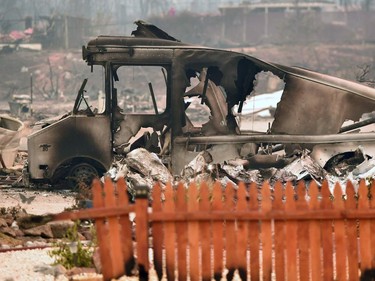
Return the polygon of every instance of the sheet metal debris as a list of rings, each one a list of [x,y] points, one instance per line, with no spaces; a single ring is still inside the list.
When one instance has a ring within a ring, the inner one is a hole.
[[[223,164],[213,163],[211,154],[206,151],[200,153],[182,170],[180,175],[173,177],[167,168],[154,153],[153,154],[142,148],[133,151],[125,158],[116,162],[108,172],[111,177],[116,181],[119,177],[126,176],[131,191],[137,185],[147,185],[151,190],[155,182],[159,182],[164,186],[168,181],[175,183],[181,180],[187,184],[191,182],[199,182],[204,181],[210,184],[215,181],[219,181],[224,189],[229,182],[236,188],[241,181],[247,184],[255,183],[260,187],[264,181],[268,181],[272,185],[278,181],[284,184],[289,181],[295,184],[299,181],[304,180],[307,184],[314,180],[320,187],[323,181],[328,181],[332,193],[336,182],[338,182],[345,186],[347,180],[351,180],[355,187],[357,188],[361,179],[365,179],[368,183],[375,179],[375,160],[371,159],[366,159],[361,163],[350,170],[345,170],[344,174],[340,177],[327,171],[309,156],[310,151],[306,150],[302,151],[299,156],[292,157],[289,164],[280,169],[273,167],[256,169],[246,167],[247,160],[239,159],[232,159]],[[337,169],[342,167],[339,163]]]

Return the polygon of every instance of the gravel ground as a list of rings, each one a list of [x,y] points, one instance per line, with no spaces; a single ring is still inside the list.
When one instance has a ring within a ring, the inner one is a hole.
[[[49,248],[45,249],[40,249],[11,251],[0,253],[0,281],[48,281],[46,280],[56,281],[69,280],[63,275],[61,275],[62,271],[61,267],[57,266],[53,266],[54,259],[48,255]],[[33,190],[21,188],[0,188],[0,208],[23,208],[29,214],[39,215],[57,213],[61,212],[75,204],[74,194],[70,192],[66,191]]]
[[[58,277],[59,267],[53,266],[52,265],[54,261],[48,254],[49,249],[36,249],[32,250],[13,251],[0,253],[0,281],[42,281],[69,280],[63,276]]]

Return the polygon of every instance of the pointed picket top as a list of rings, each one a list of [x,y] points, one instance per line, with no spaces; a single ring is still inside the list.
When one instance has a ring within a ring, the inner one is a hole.
[[[296,206],[295,199],[295,192],[293,186],[291,182],[287,182],[285,190],[286,199],[286,203],[285,208],[287,210],[295,210]]]
[[[280,210],[284,209],[283,198],[284,194],[283,190],[283,186],[280,181],[277,181],[275,184],[273,193],[274,197],[274,199],[272,203],[273,207],[273,209]]]
[[[195,182],[191,182],[188,189],[188,210],[197,210],[198,208],[198,198],[199,200],[198,194],[199,196],[197,186]]]
[[[152,192],[152,208],[154,212],[157,211],[161,211],[162,209],[162,197],[161,186],[159,182],[156,182],[153,187]]]
[[[222,187],[220,182],[216,181],[215,180],[212,191],[212,209],[215,210],[220,210],[222,209],[223,201]]]
[[[258,188],[256,183],[252,182],[250,185],[249,192],[249,209],[252,210],[257,210],[259,209],[258,198]]]
[[[312,210],[316,210],[320,208],[319,193],[318,187],[316,182],[314,181],[310,183],[309,190],[309,198],[310,196],[309,204],[309,208]]]
[[[235,191],[232,183],[228,182],[225,189],[225,206],[226,210],[234,210],[235,206],[234,195],[235,197]]]
[[[209,197],[210,197],[208,184],[205,181],[200,184],[200,200],[199,204],[200,206],[200,210],[205,211],[209,211],[210,207]]]
[[[114,206],[116,205],[115,198],[115,188],[113,183],[110,177],[105,177],[104,182],[105,190],[105,195],[104,199],[106,207],[107,206]]]
[[[344,204],[342,190],[341,186],[339,182],[336,182],[334,189],[334,198],[333,205],[334,205],[336,210],[343,210],[344,208]]]
[[[179,182],[177,186],[176,198],[176,202],[177,210],[180,211],[186,211],[187,207],[187,200],[186,189],[183,183],[181,182]]]
[[[266,212],[271,210],[272,209],[272,205],[271,194],[270,185],[268,181],[264,181],[261,191],[262,198],[261,203],[261,209]]]
[[[237,192],[237,199],[238,197],[237,206],[237,210],[239,210],[244,211],[248,209],[247,206],[247,196],[246,187],[244,183],[242,182],[240,182],[239,185]]]
[[[332,204],[331,197],[332,196],[329,188],[329,184],[327,180],[324,180],[322,184],[321,191],[322,200],[321,201],[321,207],[324,209],[330,209],[332,208]]]
[[[355,191],[354,187],[351,181],[347,181],[346,188],[346,196],[345,205],[345,209],[356,209],[357,205],[357,195]]]
[[[308,207],[306,199],[306,186],[304,181],[299,181],[297,187],[296,186],[297,190],[296,189],[297,196],[296,207],[299,209],[305,209]]]
[[[361,180],[360,183],[358,191],[358,197],[359,195],[358,202],[358,208],[363,209],[368,209],[369,207],[368,192],[368,188],[365,182],[365,180]]]
[[[164,208],[167,209],[173,208],[174,210],[174,193],[172,185],[169,181],[166,185],[164,192],[165,193],[165,197]]]
[[[105,206],[104,205],[102,184],[99,179],[94,179],[92,184],[93,200],[93,207],[97,208]]]
[[[118,202],[118,206],[128,206],[129,204],[129,199],[127,190],[127,186],[125,181],[123,177],[120,177],[117,182],[117,186]]]

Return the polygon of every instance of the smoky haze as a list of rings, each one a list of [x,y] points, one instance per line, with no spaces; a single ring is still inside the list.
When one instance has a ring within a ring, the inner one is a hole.
[[[2,0],[0,7],[0,41],[2,45],[25,43],[39,44],[41,50],[51,52],[51,59],[40,53],[36,55],[26,55],[0,56],[1,66],[0,93],[3,99],[8,99],[14,94],[30,94],[29,75],[33,74],[35,79],[43,73],[43,82],[35,92],[35,96],[52,97],[62,88],[65,94],[75,92],[82,81],[82,74],[87,67],[81,59],[81,47],[98,35],[130,35],[135,28],[134,21],[144,20],[157,26],[183,42],[221,48],[227,48],[246,53],[264,60],[283,64],[300,66],[324,73],[373,85],[375,54],[373,45],[375,41],[375,0],[307,1],[288,1],[200,0],[77,0],[73,1],[61,0]],[[53,62],[53,52],[74,53],[74,66],[71,70],[62,64],[65,60]],[[45,72],[36,68],[39,62],[35,62],[37,55],[44,66]],[[8,47],[2,47],[1,52],[6,53]],[[55,81],[60,74],[62,82]]]
[[[63,47],[70,48],[79,47],[86,42],[88,38],[101,34],[122,35],[129,35],[134,28],[133,21],[140,19],[150,21],[165,30],[173,36],[186,42],[223,47],[258,45],[263,43],[286,44],[337,43],[375,42],[374,17],[375,4],[374,0],[352,1],[263,1],[187,0],[183,1],[163,0],[78,0],[74,1],[58,0],[3,0],[0,9],[1,34],[6,34],[14,30],[22,30],[29,25],[41,33],[49,33],[47,38],[43,38],[45,46]]]

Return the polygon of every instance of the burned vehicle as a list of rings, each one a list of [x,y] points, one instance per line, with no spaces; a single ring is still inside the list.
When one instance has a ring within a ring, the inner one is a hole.
[[[176,175],[201,151],[209,151],[215,162],[219,163],[230,159],[241,158],[256,166],[276,166],[280,159],[273,156],[281,152],[285,156],[292,155],[297,149],[309,149],[317,162],[323,166],[330,161],[340,161],[355,154],[358,147],[362,147],[369,156],[375,155],[374,146],[375,132],[363,132],[362,128],[375,120],[371,115],[375,108],[375,89],[353,82],[314,72],[309,70],[267,62],[245,54],[231,51],[190,45],[179,41],[152,25],[139,21],[131,36],[100,36],[90,41],[82,50],[83,58],[95,73],[98,69],[101,76],[100,100],[95,108],[85,94],[86,79],[79,92],[72,112],[29,136],[28,141],[28,177],[31,182],[54,182],[62,178],[73,178],[76,182],[89,180],[93,175],[100,175],[107,171],[115,157],[125,155],[134,148],[142,147],[157,154],[166,166]],[[263,73],[279,80],[280,99],[272,112],[272,118],[263,131],[241,126],[240,120],[243,109],[257,93]],[[348,119],[353,123],[347,126]]]

